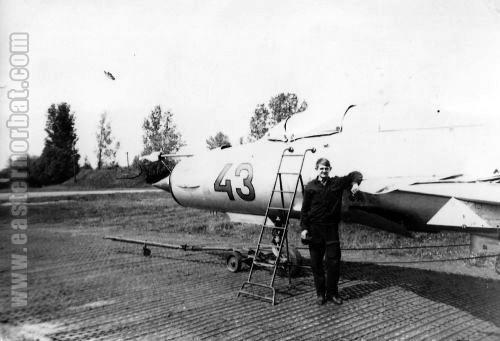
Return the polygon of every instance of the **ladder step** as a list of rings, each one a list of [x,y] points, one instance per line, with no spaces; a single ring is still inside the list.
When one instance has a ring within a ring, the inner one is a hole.
[[[302,157],[306,154],[284,154],[281,156],[286,157]]]
[[[289,209],[290,208],[276,207],[271,207],[270,205],[269,209],[274,210],[281,210],[288,211]]]
[[[285,175],[300,175],[300,173],[294,172],[278,172],[278,174]]]
[[[276,263],[277,262],[271,263],[256,261],[254,259],[253,263],[254,265],[266,267],[275,267]]]
[[[261,250],[264,248],[268,248],[267,249],[274,247],[278,247],[277,245],[271,244],[262,244],[262,243],[258,245],[260,251]]]
[[[283,193],[292,194],[296,192],[292,191],[285,191],[277,190],[273,190],[273,192],[278,193]]]
[[[244,290],[241,290],[237,293],[240,294],[241,294],[253,297],[259,298],[265,300],[269,300],[267,301],[273,302],[273,297],[270,297],[256,294],[256,293],[249,292]],[[271,287],[270,286],[266,286],[266,287],[271,289]],[[250,283],[256,285],[258,285],[255,283]]]
[[[267,284],[260,283],[254,282],[246,281],[241,288],[242,290],[245,285],[249,285],[253,286],[252,285],[261,287],[266,288],[273,290],[274,290],[274,288]]]
[[[278,227],[271,225],[262,225],[263,228],[269,228],[281,230],[285,230],[287,228],[283,227]]]

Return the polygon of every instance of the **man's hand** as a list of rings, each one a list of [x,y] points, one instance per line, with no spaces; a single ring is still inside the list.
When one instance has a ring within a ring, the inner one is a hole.
[[[359,185],[357,183],[353,183],[352,186],[351,190],[351,194],[354,195],[359,191]]]
[[[308,230],[303,230],[301,233],[301,239],[305,240],[306,239],[308,238]]]

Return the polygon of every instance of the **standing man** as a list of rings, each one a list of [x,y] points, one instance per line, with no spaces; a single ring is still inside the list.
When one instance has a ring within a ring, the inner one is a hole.
[[[355,171],[350,173],[346,176],[340,177],[329,177],[331,166],[329,160],[325,158],[321,158],[316,161],[317,178],[309,182],[305,188],[301,214],[301,239],[308,242],[312,269],[317,296],[316,303],[321,305],[328,301],[332,301],[336,304],[343,304],[338,291],[338,284],[340,272],[340,265],[341,253],[338,226],[340,221],[343,191],[350,188],[352,195],[358,191],[358,187],[362,180],[362,173]],[[323,267],[323,259],[326,253],[326,279]]]

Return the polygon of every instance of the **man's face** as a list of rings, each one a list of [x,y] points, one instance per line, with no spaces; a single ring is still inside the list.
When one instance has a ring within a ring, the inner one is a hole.
[[[331,167],[327,166],[323,164],[319,164],[317,167],[318,176],[320,180],[326,180],[329,176],[329,172],[330,174]]]

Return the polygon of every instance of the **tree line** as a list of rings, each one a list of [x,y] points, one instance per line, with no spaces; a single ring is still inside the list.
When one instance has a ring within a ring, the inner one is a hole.
[[[62,183],[76,176],[80,169],[79,163],[81,156],[77,147],[78,137],[75,125],[76,114],[71,111],[70,104],[64,102],[57,104],[52,104],[48,109],[46,118],[44,147],[40,156],[29,156],[29,186],[44,186]],[[186,144],[174,121],[174,113],[170,110],[166,110],[157,104],[143,120],[142,125],[143,149],[140,156],[148,155],[155,151],[172,154],[177,152]],[[300,105],[296,93],[281,93],[272,97],[267,103],[257,104],[249,123],[249,134],[246,138],[240,138],[239,144],[256,141],[264,136],[272,126],[296,113],[306,110],[308,104],[303,100]],[[103,112],[100,116],[95,132],[96,144],[95,153],[97,161],[96,165],[97,169],[118,167],[117,154],[120,148],[120,143],[113,135],[110,121],[107,112]],[[146,181],[150,183],[164,178],[175,165],[174,161],[168,160],[164,163],[158,162],[141,161],[138,155],[133,158],[132,166],[140,168],[146,176]],[[212,149],[231,146],[228,136],[224,132],[220,131],[206,139],[206,145],[208,149]],[[8,167],[0,171],[0,177],[7,177],[10,172]],[[92,168],[86,156],[82,168]]]

